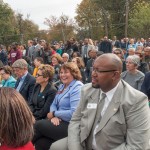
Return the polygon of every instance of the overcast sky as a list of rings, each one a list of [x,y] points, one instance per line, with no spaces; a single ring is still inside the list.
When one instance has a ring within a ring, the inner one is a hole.
[[[27,14],[30,14],[30,19],[35,22],[35,23],[39,25],[40,29],[46,29],[49,27],[45,25],[44,25],[43,21],[44,23],[45,18],[47,18],[52,15],[55,16],[59,17],[60,16],[63,14],[69,16],[70,18],[74,18],[75,14],[76,15],[75,11],[77,7],[77,4],[81,4],[79,3],[83,0],[2,0],[6,3],[8,3],[11,8],[16,12],[22,13],[26,18]]]

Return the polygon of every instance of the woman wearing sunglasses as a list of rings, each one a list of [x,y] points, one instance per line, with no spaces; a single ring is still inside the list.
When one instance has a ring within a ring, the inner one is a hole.
[[[36,75],[36,84],[33,90],[33,92],[30,100],[29,105],[34,116],[36,120],[38,120],[46,118],[48,111],[49,113],[49,108],[52,103],[55,96],[56,92],[57,91],[55,87],[52,83],[53,76],[54,74],[54,70],[52,66],[48,65],[40,65],[40,66]]]

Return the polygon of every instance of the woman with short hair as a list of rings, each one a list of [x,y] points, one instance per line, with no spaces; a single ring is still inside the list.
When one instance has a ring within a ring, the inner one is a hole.
[[[137,69],[140,64],[140,60],[139,56],[135,55],[130,55],[132,56],[128,56],[126,60],[126,67],[127,71],[125,71],[121,74],[121,78],[124,80],[134,88],[138,90],[141,90],[141,86],[143,82],[145,76],[142,72]]]
[[[26,101],[24,99],[15,89],[2,87],[1,89],[0,87],[0,150],[34,150],[34,148],[31,142],[30,142],[33,136],[33,125],[34,119],[32,115],[32,113],[27,105]]]
[[[14,88],[16,83],[16,79],[12,76],[12,68],[9,66],[7,65],[1,68],[0,69],[0,74],[2,78],[2,79],[1,83],[2,87],[9,87]]]
[[[76,109],[79,101],[80,99],[80,94],[82,85],[83,85],[81,81],[81,74],[79,69],[76,64],[75,65],[72,61],[62,65],[60,69],[60,73],[59,73],[61,81],[63,84],[60,85],[58,91],[52,104],[50,108],[50,112],[46,115],[48,119],[44,119],[36,122],[34,126],[35,132],[34,138],[33,139],[33,143],[35,146],[36,150],[48,150],[51,144],[56,141],[62,138],[67,137],[68,131],[67,133],[69,122],[71,119],[73,113]]]
[[[52,83],[52,81],[54,73],[54,68],[52,66],[48,65],[45,65],[43,64],[39,66],[38,71],[35,78],[36,78],[36,83],[33,90],[32,95],[30,100],[29,105],[34,116],[36,120],[45,119],[47,115],[48,111],[49,113],[49,108],[53,101],[56,93],[57,91],[55,87]]]

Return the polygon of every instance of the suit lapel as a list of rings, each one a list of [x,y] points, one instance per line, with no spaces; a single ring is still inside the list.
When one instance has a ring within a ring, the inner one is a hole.
[[[26,85],[28,81],[29,76],[28,73],[24,80],[23,85],[22,83],[21,87],[19,91],[21,92]]]
[[[107,109],[106,110],[106,111],[99,124],[99,126],[96,133],[98,133],[101,129],[102,131],[102,129],[113,115],[117,112],[120,105],[120,98],[122,94],[122,90],[123,86],[121,82],[120,82],[117,89],[116,90],[116,91]]]
[[[20,81],[20,79],[17,79],[17,81],[15,85],[15,89],[16,89]]]
[[[86,120],[85,120],[87,125],[86,127],[82,129],[81,136],[81,142],[83,145],[83,142],[89,135],[92,129],[92,127],[94,123],[95,118],[97,110],[97,108],[93,109],[95,108],[88,108],[87,106],[90,104],[98,104],[99,100],[100,93],[100,89],[95,89],[93,88],[87,95],[86,97],[87,101],[87,103],[85,107],[86,107],[85,110],[86,112],[84,113],[88,115],[87,116]]]
[[[97,108],[93,109],[88,109],[87,107],[88,111],[88,131],[91,131],[92,126],[93,126],[96,114],[97,110]],[[100,90],[98,89],[93,89],[92,95],[88,97],[87,96],[88,102],[88,104],[92,103],[93,104],[97,104],[98,105],[100,94]]]

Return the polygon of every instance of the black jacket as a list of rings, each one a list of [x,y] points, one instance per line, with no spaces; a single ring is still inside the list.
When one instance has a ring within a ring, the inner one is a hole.
[[[102,41],[99,45],[99,51],[103,51],[105,53],[112,53],[112,46],[111,42],[107,41]]]
[[[143,83],[141,87],[141,91],[147,95],[149,100],[150,100],[150,72],[149,72],[145,74],[145,77]]]
[[[57,91],[55,87],[56,86],[54,86],[50,83],[49,82],[42,93],[40,93],[41,86],[38,84],[35,85],[33,91],[29,104],[31,110],[36,120],[45,119],[50,109],[50,105],[51,105],[55,97]]]
[[[33,91],[33,88],[35,84],[35,78],[29,73],[28,73],[19,91],[20,93],[28,103],[29,101]],[[15,86],[15,90],[16,89],[19,83],[19,79],[18,78]]]
[[[0,53],[0,59],[4,65],[7,65],[8,63],[7,52],[6,54],[5,50],[2,50]]]

